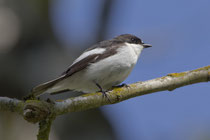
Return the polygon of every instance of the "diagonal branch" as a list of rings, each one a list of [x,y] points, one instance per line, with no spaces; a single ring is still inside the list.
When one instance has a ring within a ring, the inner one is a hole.
[[[31,100],[23,101],[6,97],[0,97],[0,111],[9,111],[16,112],[22,115],[24,119],[30,122],[35,123],[39,122],[39,131],[37,137],[38,140],[49,140],[49,134],[51,125],[56,116],[68,113],[69,112],[73,112],[86,110],[92,108],[100,107],[100,106],[113,103],[117,103],[130,98],[160,91],[168,90],[171,91],[177,88],[201,82],[206,82],[210,81],[210,66],[205,67],[194,70],[178,73],[171,73],[166,76],[143,82],[139,82],[132,84],[127,87],[116,88],[106,94],[109,97],[110,101],[105,98],[103,98],[102,93],[93,93],[67,99],[63,101],[57,101],[53,103],[44,101],[36,100]]]
[[[195,70],[178,73],[173,73],[169,74],[166,76],[143,82],[139,82],[129,85],[129,87],[116,88],[111,91],[107,94],[112,103],[117,103],[124,100],[134,97],[152,93],[167,90],[171,91],[177,88],[201,82],[206,82],[210,81],[210,66],[205,66],[207,67],[200,68]],[[102,106],[103,105],[110,104],[110,103],[107,99],[103,98],[102,94],[100,93],[93,93],[91,94],[86,94],[78,97],[70,98],[60,102],[56,102],[54,108],[56,115],[60,115],[64,114],[68,112],[73,112],[85,110]]]
[[[210,66],[206,66],[195,70],[178,73],[171,73],[166,76],[143,82],[139,82],[131,84],[127,87],[116,88],[111,91],[107,93],[107,95],[111,101],[111,103],[105,98],[103,98],[102,93],[95,93],[85,94],[81,96],[71,98],[61,101],[57,101],[53,104],[45,101],[33,100],[28,100],[25,102],[16,99],[12,99],[5,97],[0,97],[0,111],[4,111],[4,110],[16,112],[20,114],[28,121],[34,123],[42,121],[47,119],[51,115],[55,116],[64,114],[70,112],[82,111],[87,109],[99,107],[103,105],[111,104],[117,103],[130,98],[143,95],[161,91],[167,90],[171,91],[177,88],[201,82],[206,82],[210,81]]]

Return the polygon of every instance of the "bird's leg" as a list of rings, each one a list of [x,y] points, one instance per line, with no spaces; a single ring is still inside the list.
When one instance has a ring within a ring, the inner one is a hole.
[[[96,82],[96,86],[101,90],[98,92],[101,92],[103,97],[107,98],[110,103],[111,103],[111,101],[107,95],[106,91],[103,90],[101,86],[97,83]]]

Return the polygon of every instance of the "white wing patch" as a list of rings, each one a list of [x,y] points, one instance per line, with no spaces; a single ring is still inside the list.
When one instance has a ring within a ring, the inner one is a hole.
[[[88,51],[87,51],[83,53],[74,61],[72,65],[78,62],[86,57],[90,55],[99,54],[103,54],[101,53],[105,52],[106,49],[104,48],[95,48],[95,49]]]

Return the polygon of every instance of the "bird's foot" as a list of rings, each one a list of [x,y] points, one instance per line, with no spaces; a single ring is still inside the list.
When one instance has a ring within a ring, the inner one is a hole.
[[[114,88],[118,88],[123,87],[129,88],[130,86],[124,83],[123,84],[115,86],[111,86]]]
[[[102,97],[107,99],[110,103],[112,103],[110,99],[107,95],[107,91],[99,91],[102,93]]]
[[[102,97],[107,99],[110,103],[112,103],[108,96],[107,95],[107,91],[104,91],[101,86],[97,83],[96,82],[96,86],[100,89],[99,93],[100,91],[102,93]]]

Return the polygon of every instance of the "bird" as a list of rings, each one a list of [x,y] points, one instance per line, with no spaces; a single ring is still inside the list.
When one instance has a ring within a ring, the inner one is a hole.
[[[84,93],[102,92],[104,94],[112,88],[112,87],[117,86],[123,82],[129,75],[136,64],[139,57],[143,49],[146,48],[153,47],[149,44],[145,44],[139,37],[131,34],[123,34],[113,38],[109,40],[102,41],[94,45],[86,50],[76,59],[73,62],[67,70],[62,73],[59,77],[53,80],[46,82],[35,87],[31,90],[30,95],[39,96],[44,93],[57,94],[67,91],[76,91]]]

